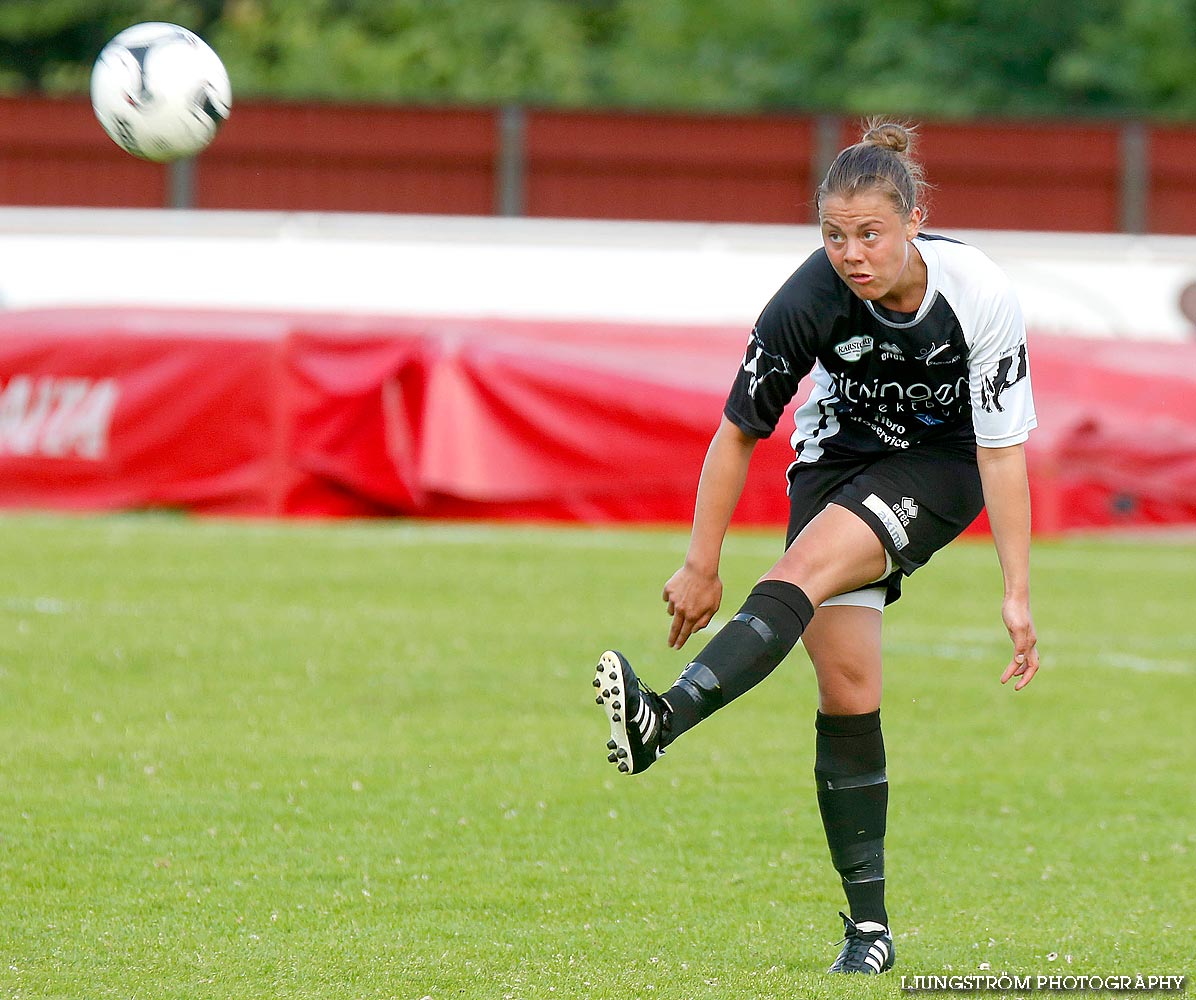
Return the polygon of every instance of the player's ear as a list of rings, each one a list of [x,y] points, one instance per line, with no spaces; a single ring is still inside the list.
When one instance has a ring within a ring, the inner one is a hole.
[[[906,224],[907,228],[907,239],[913,239],[920,231],[924,215],[922,208],[917,206],[912,209]]]

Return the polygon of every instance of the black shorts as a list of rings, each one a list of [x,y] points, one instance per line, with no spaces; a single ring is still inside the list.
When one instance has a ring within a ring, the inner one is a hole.
[[[892,603],[901,595],[901,579],[926,563],[932,555],[962,533],[983,510],[983,498],[974,445],[945,445],[925,444],[906,451],[889,453],[866,460],[823,459],[809,464],[794,463],[789,470],[790,515],[786,539],[786,548],[813,517],[832,502],[853,511],[872,528],[892,558],[895,569],[888,577],[869,587],[886,586],[885,604]]]

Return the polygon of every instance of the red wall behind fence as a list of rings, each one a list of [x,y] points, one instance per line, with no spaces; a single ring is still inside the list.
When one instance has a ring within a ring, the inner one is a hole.
[[[1036,123],[991,125],[980,123],[927,126],[919,149],[933,188],[930,200],[931,227],[1115,232],[1120,227],[1120,132],[1117,126]],[[1196,193],[1196,174],[1188,179]]]
[[[1157,233],[1196,234],[1196,127],[1180,128],[1174,127],[1153,129],[1150,136],[1152,172],[1152,182],[1150,194],[1148,231]]]
[[[809,205],[814,185],[811,167],[815,152],[812,120],[772,117],[689,117],[566,112],[532,112],[527,119],[527,215],[542,217],[572,217],[770,223],[806,222],[811,217]]]
[[[521,112],[517,157],[503,159],[501,110],[240,101],[216,142],[198,161],[193,201],[197,208],[467,214],[500,212],[503,163],[517,163],[517,201],[530,216],[796,223],[810,222],[812,189],[830,143],[838,148],[856,138],[855,122],[798,116],[697,115],[527,109]],[[1114,232],[1124,224],[1126,128],[1143,127],[1146,140],[1140,199],[1146,232],[1196,234],[1196,127],[1054,121],[923,122],[920,149],[933,188],[932,222],[939,227]],[[118,150],[101,131],[85,98],[0,97],[0,204],[160,207],[172,197],[168,168],[139,162]]]
[[[389,108],[373,106],[276,105],[253,103],[238,107],[214,144],[198,163],[196,208],[325,211],[369,211],[446,214],[490,214],[494,196],[494,158],[497,145],[494,113],[480,110]]]

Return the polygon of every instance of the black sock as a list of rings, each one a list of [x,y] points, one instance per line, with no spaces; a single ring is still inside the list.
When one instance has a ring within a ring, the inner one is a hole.
[[[887,926],[888,917],[884,901],[884,844],[888,797],[885,756],[879,710],[862,715],[840,716],[817,715],[815,774],[818,786],[817,796],[833,864],[840,874],[853,921],[876,921]]]
[[[765,580],[756,585],[735,617],[716,634],[663,697],[672,710],[666,739],[670,742],[721,707],[762,681],[789,653],[813,617],[814,609],[803,591],[795,585],[779,580]]]

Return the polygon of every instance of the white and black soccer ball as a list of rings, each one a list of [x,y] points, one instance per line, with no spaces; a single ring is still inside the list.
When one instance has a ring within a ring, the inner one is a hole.
[[[104,46],[94,65],[91,80],[91,100],[96,117],[109,136],[124,150],[147,161],[166,162],[194,155],[208,146],[231,111],[232,98],[230,82],[223,63],[211,47],[187,28],[164,22],[146,22],[125,29]]]

